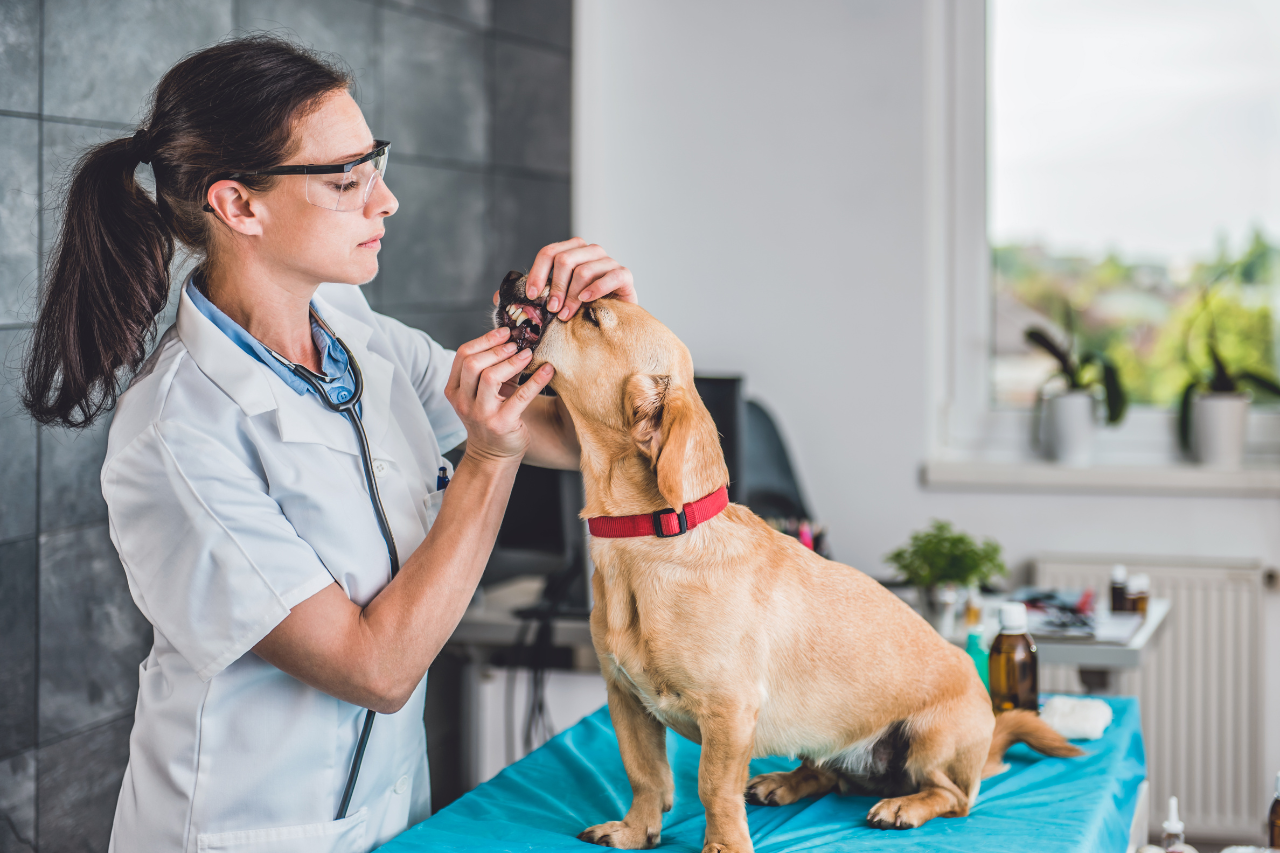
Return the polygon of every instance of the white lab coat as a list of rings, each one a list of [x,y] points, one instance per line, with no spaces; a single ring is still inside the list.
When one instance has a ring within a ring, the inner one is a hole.
[[[244,352],[197,310],[183,291],[176,321],[117,406],[101,479],[113,537],[135,601],[154,628],[154,647],[140,667],[140,686],[128,763],[114,820],[110,847],[115,851],[240,851],[258,853],[351,853],[368,851],[429,814],[429,783],[423,722],[425,678],[399,713],[377,716],[346,820],[334,821],[365,711],[309,687],[250,652],[300,602],[336,581],[357,605],[365,605],[390,581],[389,562],[363,478],[357,442],[345,416],[327,410],[314,394],[299,395],[262,364]],[[350,347],[364,374],[363,415],[383,503],[402,562],[422,543],[440,505],[435,483],[442,452],[466,437],[461,423],[443,394],[453,355],[422,333],[372,311],[354,285],[323,285],[315,303],[332,330]]]

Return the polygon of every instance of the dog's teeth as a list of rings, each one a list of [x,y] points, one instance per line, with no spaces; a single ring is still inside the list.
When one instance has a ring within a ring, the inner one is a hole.
[[[517,324],[518,325],[522,323],[528,319],[524,311],[520,310],[515,316],[514,319]]]
[[[518,306],[513,304],[508,307],[506,313],[514,319],[516,312],[520,310]]]

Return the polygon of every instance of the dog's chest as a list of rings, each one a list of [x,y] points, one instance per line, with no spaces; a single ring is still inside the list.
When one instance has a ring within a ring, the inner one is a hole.
[[[642,661],[626,656],[622,659],[612,654],[605,654],[605,663],[611,670],[606,675],[636,696],[651,714],[665,725],[680,731],[694,718],[684,696],[673,685],[673,679],[651,666],[645,667]]]

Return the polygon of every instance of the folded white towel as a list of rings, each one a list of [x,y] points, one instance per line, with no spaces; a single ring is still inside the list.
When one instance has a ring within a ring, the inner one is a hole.
[[[1065,696],[1054,696],[1047,701],[1041,710],[1040,717],[1062,735],[1069,739],[1082,739],[1095,740],[1101,737],[1112,721],[1113,713],[1110,705],[1098,699],[1080,698]]]

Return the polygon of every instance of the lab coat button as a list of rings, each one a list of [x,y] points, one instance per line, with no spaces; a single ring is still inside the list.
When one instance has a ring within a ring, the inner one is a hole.
[[[375,476],[380,477],[384,476],[388,467],[384,461],[380,460],[375,460],[373,467]]]
[[[403,794],[408,788],[410,783],[410,779],[408,775],[402,775],[397,781],[393,789],[395,794]]]

